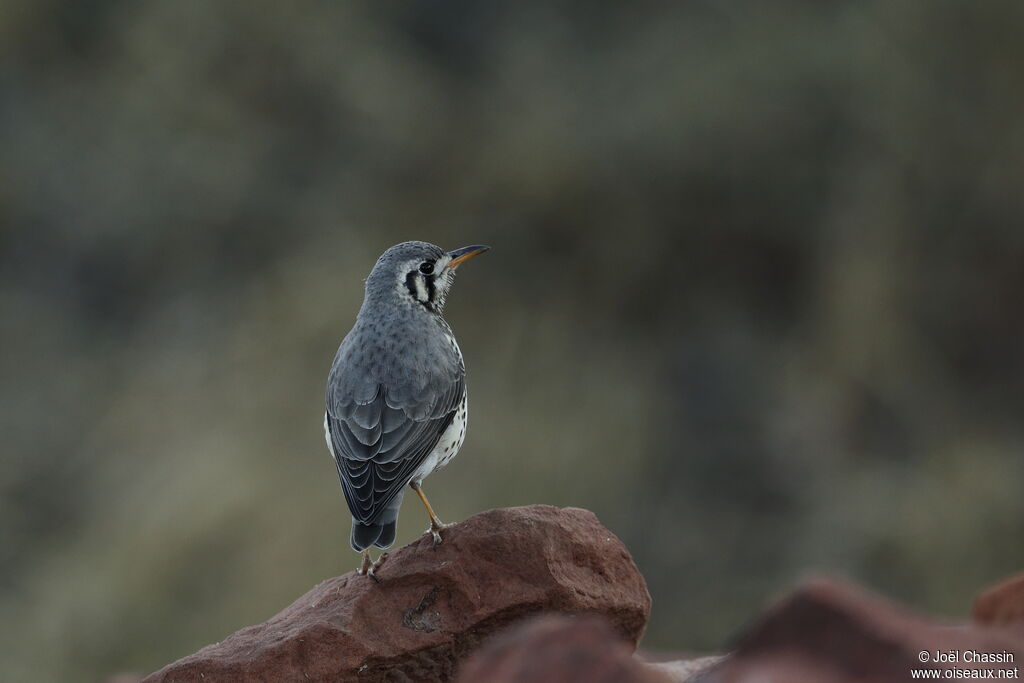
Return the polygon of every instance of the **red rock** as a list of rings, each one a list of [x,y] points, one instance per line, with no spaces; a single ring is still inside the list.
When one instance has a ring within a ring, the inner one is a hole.
[[[378,571],[382,584],[352,573],[323,582],[267,622],[244,629],[147,677],[145,682],[200,681],[211,683],[222,681],[450,681],[459,662],[490,635],[533,614],[545,611],[601,614],[627,642],[634,646],[644,630],[651,604],[646,585],[623,544],[587,510],[546,506],[490,510],[447,529],[442,545],[432,549],[429,535],[396,551]]]
[[[573,618],[547,615],[538,617],[499,635],[485,645],[462,667],[458,680],[463,683],[671,683],[671,679],[633,658],[633,644],[625,641],[602,619],[593,617]]]
[[[977,622],[996,625],[997,624],[1024,626],[1024,572],[1005,580],[981,593],[975,601],[973,612],[973,619]]]
[[[703,683],[771,682],[788,683],[846,683],[856,681],[911,681],[911,670],[925,668],[942,670],[960,669],[957,679],[969,669],[979,670],[1009,668],[1024,666],[1024,639],[1020,631],[973,625],[943,625],[914,615],[856,587],[832,580],[815,580],[804,585],[765,614],[739,642],[736,652],[698,679]],[[1006,663],[975,663],[962,661],[968,650],[975,652],[1009,654],[1015,661]],[[920,662],[921,653],[948,652],[952,650],[961,653],[961,661],[952,663]]]

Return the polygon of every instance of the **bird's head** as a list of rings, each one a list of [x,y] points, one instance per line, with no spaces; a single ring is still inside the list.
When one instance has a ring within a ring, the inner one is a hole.
[[[432,313],[441,314],[458,265],[488,250],[488,246],[476,245],[448,251],[427,242],[410,241],[398,244],[388,249],[381,255],[366,281],[366,293],[368,301],[371,297],[390,300],[400,305],[424,309]]]

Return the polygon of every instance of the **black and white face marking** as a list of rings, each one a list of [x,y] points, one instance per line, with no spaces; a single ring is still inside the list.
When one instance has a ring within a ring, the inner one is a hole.
[[[455,270],[447,267],[452,258],[446,254],[436,259],[411,261],[407,262],[400,272],[405,273],[403,282],[405,291],[415,302],[430,311],[439,314],[443,311],[449,289],[454,280]]]

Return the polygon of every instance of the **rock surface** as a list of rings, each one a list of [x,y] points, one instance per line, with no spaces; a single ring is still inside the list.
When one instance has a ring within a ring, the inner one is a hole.
[[[976,622],[997,625],[1014,625],[1024,628],[1024,572],[1005,580],[981,593],[975,601],[973,612],[973,617]]]
[[[571,618],[547,615],[538,617],[498,635],[482,647],[460,670],[459,683],[618,683],[672,683],[672,679],[632,657],[633,644],[625,642],[607,623],[596,617]]]
[[[531,615],[546,611],[602,615],[633,651],[644,629],[652,605],[646,585],[624,545],[587,510],[540,505],[487,511],[447,529],[442,544],[432,549],[429,535],[394,552],[378,572],[382,584],[351,573],[321,583],[267,622],[242,630],[145,678],[145,682],[202,681],[429,681],[451,680],[459,663],[488,636]]]
[[[713,667],[724,660],[724,656],[704,656],[699,658],[652,663],[648,663],[645,665],[664,675],[673,683],[699,683],[703,675]]]
[[[977,625],[943,625],[918,617],[859,588],[834,580],[816,580],[806,584],[763,615],[740,641],[735,652],[709,671],[696,677],[701,683],[774,682],[846,683],[856,681],[888,682],[911,680],[912,669],[961,669],[948,676],[940,670],[940,677],[972,677],[968,669],[984,671],[990,668],[1022,667],[1024,660],[1024,634],[1019,630]],[[1007,663],[964,662],[966,651],[985,653],[1010,653],[1015,661]],[[922,652],[931,659],[936,651],[960,653],[960,662],[921,662]]]

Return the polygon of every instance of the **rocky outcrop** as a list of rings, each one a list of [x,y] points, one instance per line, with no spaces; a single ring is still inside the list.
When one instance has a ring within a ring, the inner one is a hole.
[[[973,617],[976,622],[995,625],[1006,625],[1024,628],[1024,572],[1007,579],[986,590],[979,595],[974,604]]]
[[[822,579],[806,582],[757,618],[728,656],[649,664],[633,654],[652,607],[644,581],[622,543],[586,510],[533,506],[484,512],[446,530],[444,543],[433,549],[429,535],[395,552],[379,571],[380,584],[353,573],[327,580],[267,622],[244,629],[147,677],[147,683],[181,681],[445,681],[503,683],[564,683],[614,681],[629,683],[834,683],[907,681],[913,670],[928,670],[941,679],[998,677],[998,671],[1015,669],[1017,679],[1024,676],[1024,573],[984,591],[976,600],[971,623],[942,623],[929,620],[843,581]]]
[[[458,683],[626,683],[673,683],[671,678],[634,658],[632,644],[625,641],[601,619],[592,617],[573,619],[561,616],[541,616],[501,634],[483,646],[461,669]]]
[[[696,678],[703,683],[785,682],[790,683],[851,683],[855,681],[890,682],[911,680],[913,669],[938,669],[940,678],[977,678],[971,672],[1024,666],[1024,635],[1020,630],[976,624],[944,624],[926,620],[852,585],[833,580],[815,580],[807,583],[765,613],[740,640],[736,651],[717,666]],[[973,653],[1013,657],[1005,662],[981,662]],[[952,652],[958,661],[943,661]],[[946,674],[945,669],[959,670]]]
[[[622,642],[621,650],[631,652],[642,634],[652,605],[645,583],[624,545],[587,510],[540,505],[483,512],[444,531],[444,542],[433,549],[429,535],[394,552],[378,573],[381,584],[352,573],[325,581],[266,622],[242,630],[145,678],[147,683],[239,681],[451,681],[459,665],[485,638],[531,615],[546,611],[603,616]]]

